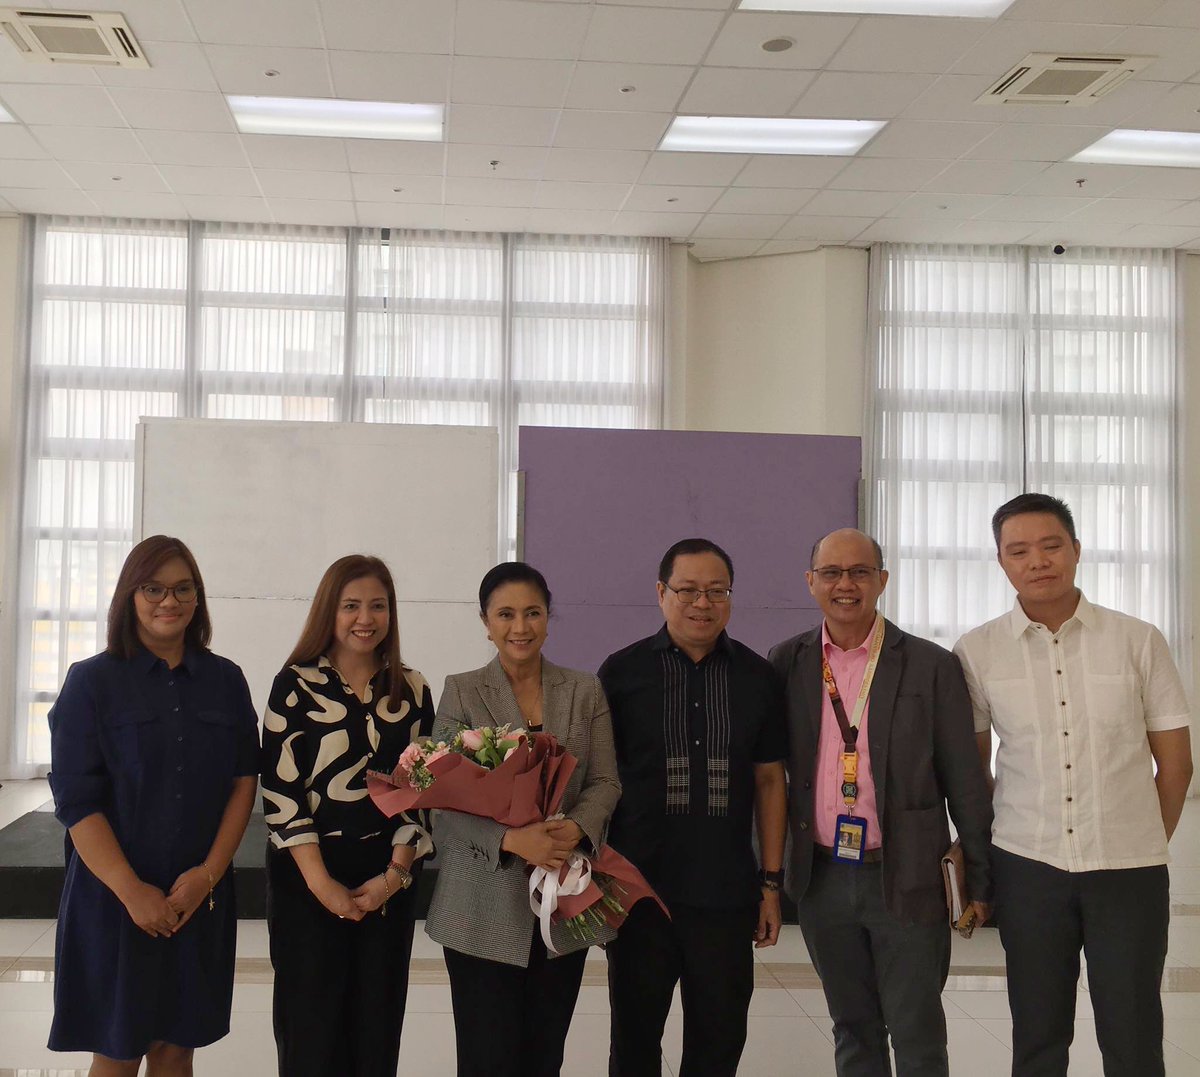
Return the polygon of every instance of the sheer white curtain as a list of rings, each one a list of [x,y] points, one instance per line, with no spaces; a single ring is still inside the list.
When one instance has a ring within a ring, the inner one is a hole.
[[[1071,505],[1085,554],[1079,580],[1091,599],[1157,623],[1186,666],[1179,588],[1175,274],[1173,257],[1160,251],[1083,249],[1058,256],[1036,249],[886,245],[871,249],[871,352],[868,372],[864,454],[865,521],[883,545],[893,573],[883,604],[889,616],[916,633],[950,646],[962,632],[1010,607],[1012,593],[996,562],[989,518],[997,506],[1023,490],[1051,492]]]
[[[70,663],[103,647],[106,605],[133,534],[133,437],[140,416],[495,424],[504,447],[498,481],[511,506],[517,425],[661,426],[667,244],[662,240],[494,235],[37,218],[32,231],[26,445],[12,735],[0,774],[28,777],[49,759],[45,716]],[[500,553],[514,549],[515,510],[501,520]]]

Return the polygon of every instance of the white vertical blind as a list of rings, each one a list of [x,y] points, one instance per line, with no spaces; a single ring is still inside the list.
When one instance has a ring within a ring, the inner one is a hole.
[[[0,761],[4,774],[27,777],[42,768],[49,756],[45,715],[69,664],[102,648],[106,606],[132,536],[133,440],[139,416],[164,416],[496,425],[505,450],[497,480],[512,507],[517,424],[660,427],[664,366],[666,242],[649,239],[526,236],[37,218],[33,232],[27,434],[12,756]],[[515,508],[501,520],[498,551],[508,556],[514,548]]]
[[[1013,595],[996,562],[989,520],[996,507],[1024,490],[1052,493],[1071,505],[1083,550],[1080,584],[1092,600],[1153,622],[1164,631],[1182,665],[1187,665],[1179,589],[1175,272],[1173,256],[1163,251],[1080,249],[1058,257],[1039,248],[1011,248],[886,245],[871,250],[871,345],[864,458],[866,521],[883,545],[893,573],[883,602],[888,615],[912,631],[950,646],[962,632],[1010,607]]]

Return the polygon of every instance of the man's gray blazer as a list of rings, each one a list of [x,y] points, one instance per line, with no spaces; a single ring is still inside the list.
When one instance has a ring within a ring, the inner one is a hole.
[[[976,745],[970,700],[959,662],[949,651],[886,622],[884,644],[870,692],[867,736],[882,836],[884,899],[891,914],[904,923],[933,923],[948,916],[939,861],[950,844],[946,807],[962,840],[970,899],[989,901],[991,889],[988,857],[993,814],[990,795]],[[815,768],[825,694],[821,665],[821,626],[774,646],[769,657],[784,685],[790,738],[789,771],[789,810],[792,851],[787,870],[787,892],[798,902],[807,890],[812,871]]]
[[[434,835],[439,851],[438,879],[426,922],[426,933],[435,941],[466,954],[523,967],[527,966],[535,919],[530,907],[526,863],[519,857],[501,851],[500,844],[507,828],[492,820],[452,811],[435,812]],[[566,789],[561,811],[579,825],[585,836],[580,851],[599,848],[620,792],[608,702],[596,676],[556,666],[542,658],[543,731],[552,735],[580,761]],[[433,737],[448,740],[465,724],[472,727],[525,724],[498,658],[479,670],[448,676],[439,705]],[[589,944],[574,937],[563,924],[553,926],[551,937],[560,954]],[[608,942],[616,933],[605,927],[595,929],[598,943]]]

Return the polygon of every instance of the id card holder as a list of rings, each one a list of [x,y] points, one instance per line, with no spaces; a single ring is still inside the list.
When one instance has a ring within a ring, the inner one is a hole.
[[[838,862],[858,865],[863,862],[866,849],[867,835],[867,820],[853,815],[839,815],[836,820],[835,843],[833,847],[833,857]]]

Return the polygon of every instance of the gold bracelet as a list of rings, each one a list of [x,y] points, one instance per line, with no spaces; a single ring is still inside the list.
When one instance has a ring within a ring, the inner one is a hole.
[[[201,866],[205,872],[208,880],[209,886],[208,907],[209,911],[215,910],[215,899],[214,895],[215,885],[215,881],[206,861],[202,861]]]
[[[387,870],[396,872],[400,879],[399,889],[403,890],[408,889],[411,885],[413,881],[413,877],[410,871],[394,861],[390,861]]]
[[[386,911],[387,903],[391,895],[387,877],[387,871],[385,871],[382,875],[385,891],[385,899],[380,908],[381,915],[386,916]]]

